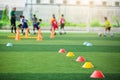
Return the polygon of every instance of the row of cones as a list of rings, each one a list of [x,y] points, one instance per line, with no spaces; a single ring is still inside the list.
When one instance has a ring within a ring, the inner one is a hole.
[[[81,56],[79,56],[76,60],[76,61],[81,62],[85,62],[85,58]],[[66,56],[68,57],[72,57],[75,56],[73,52],[68,52]],[[57,52],[64,54],[66,53],[66,50],[63,48],[61,49]]]
[[[40,41],[42,40],[42,33],[40,29],[39,28],[38,33],[37,40]],[[16,35],[15,40],[20,40],[20,29],[18,27]],[[25,34],[25,38],[29,38],[29,29],[27,27]],[[52,28],[50,36],[50,38],[54,38],[55,37],[54,34],[54,29]]]
[[[86,59],[82,56],[79,56],[76,60],[77,62],[85,62],[84,64],[82,67],[83,68],[89,68],[87,69],[91,68],[94,68],[94,65],[90,62],[86,62],[85,63]],[[91,75],[90,77],[93,78],[105,78],[104,73],[103,75],[102,71],[98,70],[95,70]],[[75,56],[73,52],[68,52],[66,56],[68,57],[72,57]],[[66,50],[63,48],[61,49],[57,52],[64,54],[66,53]]]
[[[40,28],[38,31],[38,35],[36,40],[41,41],[42,39],[42,34]],[[20,40],[20,29],[17,29],[17,31],[16,35],[15,40]],[[29,29],[27,27],[25,34],[25,38],[29,38]]]
[[[81,67],[86,68],[93,68],[94,67],[92,63],[91,62],[87,62]],[[83,56],[79,56],[76,60],[78,62],[85,62],[86,60]],[[75,56],[73,52],[68,52],[66,56],[68,57],[72,57]],[[61,49],[57,52],[64,54],[62,53],[66,53],[66,50],[64,49]]]

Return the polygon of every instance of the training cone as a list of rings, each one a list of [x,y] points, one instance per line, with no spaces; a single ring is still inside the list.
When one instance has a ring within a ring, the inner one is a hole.
[[[40,29],[39,28],[38,33],[37,40],[40,41],[42,40],[42,37]]]
[[[81,67],[86,68],[93,68],[94,67],[92,63],[90,62],[85,62],[85,64]]]
[[[39,32],[37,33],[42,35],[41,29],[39,29],[38,31]]]
[[[78,62],[85,62],[86,61],[84,57],[80,56],[75,60]]]
[[[82,44],[86,46],[88,43],[88,41],[87,43],[86,41]]]
[[[27,27],[25,34],[25,38],[28,38],[29,36],[29,29]]]
[[[17,31],[16,35],[15,40],[20,40],[20,30],[18,28]]]
[[[105,78],[104,74],[99,70],[95,70],[91,75],[90,77],[93,78]]]
[[[13,46],[13,44],[11,43],[7,43],[6,46],[9,47]]]
[[[75,56],[73,52],[68,52],[66,56],[68,57],[72,57]]]
[[[63,49],[61,49],[57,52],[62,53],[66,53],[66,50],[62,48]]]
[[[53,27],[50,35],[50,38],[54,38],[55,37],[54,34],[54,29]]]
[[[92,43],[87,43],[86,47],[87,46],[93,46]]]

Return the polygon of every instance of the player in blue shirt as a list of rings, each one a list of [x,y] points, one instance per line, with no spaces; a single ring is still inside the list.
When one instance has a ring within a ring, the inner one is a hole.
[[[40,20],[34,24],[34,31],[35,29],[39,30],[40,28],[40,24],[42,21],[42,19],[38,19]],[[35,35],[35,32],[34,33]]]

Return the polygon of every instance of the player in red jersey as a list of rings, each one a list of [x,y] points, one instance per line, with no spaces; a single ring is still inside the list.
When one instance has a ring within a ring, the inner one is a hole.
[[[62,13],[60,20],[60,34],[64,34],[63,33],[65,34],[66,33],[64,29],[65,23],[64,15]]]
[[[52,24],[52,28],[54,29],[55,32],[58,28],[58,23],[54,15],[52,22],[51,20]],[[56,31],[55,34],[56,36]]]

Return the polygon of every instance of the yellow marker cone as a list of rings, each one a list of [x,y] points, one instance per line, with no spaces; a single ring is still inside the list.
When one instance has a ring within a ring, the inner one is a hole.
[[[68,52],[66,56],[68,57],[72,57],[75,56],[73,52]]]
[[[87,62],[81,67],[86,68],[93,68],[94,67],[92,63],[91,62]]]

